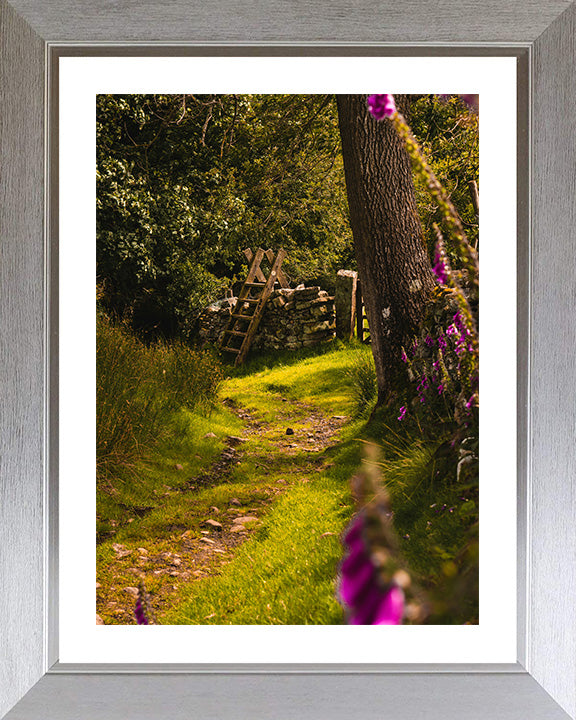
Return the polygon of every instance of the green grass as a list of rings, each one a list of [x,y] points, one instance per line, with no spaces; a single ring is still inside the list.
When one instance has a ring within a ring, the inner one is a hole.
[[[117,472],[121,468],[129,465],[173,431],[173,415],[181,408],[207,413],[214,408],[221,379],[220,365],[211,353],[193,351],[181,342],[144,344],[122,325],[115,324],[101,313],[97,317],[97,417],[96,438],[98,479],[104,479]]]
[[[161,535],[171,526],[170,515],[183,515],[184,508],[174,513],[172,506],[181,502],[182,498],[181,490],[191,478],[197,475],[221,454],[226,436],[238,434],[242,429],[242,422],[228,410],[221,408],[206,416],[198,412],[182,410],[170,419],[172,432],[166,436],[143,458],[131,465],[119,468],[114,476],[103,483],[97,494],[97,534],[100,539],[113,533],[115,543],[139,536],[144,537],[152,531]],[[205,437],[209,433],[214,433],[217,438]],[[146,517],[139,517],[144,512]]]
[[[295,358],[289,354],[281,353],[273,354],[254,360],[251,373],[228,378],[222,391],[239,402],[271,416],[274,411],[281,407],[282,397],[313,405],[328,414],[352,415],[354,411],[354,401],[348,369],[356,357],[358,350],[356,345],[346,345],[334,343],[314,352],[310,350],[302,351]]]
[[[240,547],[233,561],[217,576],[193,584],[180,606],[166,613],[160,620],[164,624],[342,624],[343,611],[335,598],[337,567],[341,557],[340,532],[351,516],[351,501],[346,480],[353,466],[342,465],[337,473],[326,473],[309,482],[309,478],[299,478],[275,504],[250,541]]]
[[[352,364],[347,371],[351,381],[352,392],[355,403],[355,412],[358,417],[366,417],[371,413],[375,405],[378,393],[376,373],[373,356],[369,345],[359,345],[353,360]]]
[[[250,411],[261,426],[253,434],[226,405],[207,418],[192,410],[181,413],[174,427],[179,429],[170,441],[162,441],[146,461],[140,461],[113,480],[111,492],[99,492],[98,507],[100,530],[115,533],[98,547],[99,611],[107,623],[131,623],[125,588],[137,584],[137,576],[143,575],[161,624],[342,624],[343,612],[335,598],[337,567],[343,555],[339,537],[354,511],[349,481],[362,462],[365,441],[378,443],[382,451],[377,466],[391,497],[401,552],[417,582],[427,589],[438,587],[450,592],[456,557],[463,551],[476,510],[474,489],[454,483],[455,459],[446,444],[447,429],[421,429],[416,422],[398,422],[396,407],[381,409],[369,420],[359,416],[355,370],[367,353],[360,345],[334,346],[295,358],[281,353],[257,358],[249,369],[230,372],[221,389],[221,396]],[[242,513],[257,516],[242,545],[224,547],[220,553],[199,556],[189,578],[155,573],[165,553],[185,555],[188,542],[201,542],[204,520],[209,516],[229,524],[232,499],[241,506]],[[217,459],[228,435],[246,435],[239,464],[233,464],[225,481],[188,491],[185,485]],[[325,449],[317,451],[310,440],[321,423],[331,423],[336,415],[348,419]],[[468,599],[442,616],[441,622],[457,624],[478,618],[474,602]],[[112,546],[121,542],[128,556],[118,560]],[[148,508],[140,517],[135,509]],[[288,426],[295,434],[285,435]],[[204,437],[210,431],[218,437]]]
[[[340,351],[348,350],[350,346],[337,339],[331,342],[294,350],[280,350],[255,353],[251,352],[245,362],[238,367],[230,365],[226,368],[228,375],[232,377],[240,377],[251,376],[261,371],[281,367],[298,366],[303,360],[312,360],[318,357]]]

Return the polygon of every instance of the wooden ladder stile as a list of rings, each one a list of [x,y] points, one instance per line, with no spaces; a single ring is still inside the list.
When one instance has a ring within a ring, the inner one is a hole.
[[[224,351],[236,354],[235,365],[240,365],[245,360],[254,339],[268,299],[273,291],[275,283],[279,282],[282,287],[289,287],[281,267],[282,263],[286,256],[286,251],[280,248],[275,256],[272,250],[266,251],[259,247],[255,254],[249,248],[244,251],[251,264],[247,277],[238,295],[238,299],[231,313],[230,319],[221,340],[221,347]],[[265,256],[272,267],[267,278],[260,265]],[[241,339],[240,345],[234,346],[234,342]]]
[[[280,264],[277,269],[277,280],[282,288],[289,288],[289,284]],[[255,277],[258,282],[265,283],[267,279],[262,270],[259,263],[255,270]],[[273,249],[267,249],[269,250],[263,251],[266,258],[271,266],[273,265],[275,256]],[[247,248],[243,251],[249,262],[253,264],[254,256],[251,248]],[[286,254],[284,250],[281,251],[284,252],[284,259]],[[246,281],[244,285],[248,284]]]

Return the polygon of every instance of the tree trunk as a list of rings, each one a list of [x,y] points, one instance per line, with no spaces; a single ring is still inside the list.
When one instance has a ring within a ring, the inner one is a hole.
[[[417,210],[410,160],[390,120],[377,121],[368,113],[365,95],[338,95],[337,102],[351,225],[359,274],[369,325],[378,383],[378,406],[388,400],[401,359],[401,348],[409,343],[435,284]],[[397,105],[404,110],[407,104],[407,97],[396,96]]]

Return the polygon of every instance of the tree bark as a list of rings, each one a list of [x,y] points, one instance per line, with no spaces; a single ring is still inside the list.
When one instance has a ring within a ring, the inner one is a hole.
[[[401,359],[401,349],[408,344],[422,317],[422,312],[435,285],[416,204],[410,161],[401,141],[389,120],[376,121],[368,112],[365,95],[338,95],[337,103],[351,225],[359,274],[369,325],[378,384],[378,406],[388,401]],[[404,113],[408,103],[406,96],[396,96],[396,104]]]

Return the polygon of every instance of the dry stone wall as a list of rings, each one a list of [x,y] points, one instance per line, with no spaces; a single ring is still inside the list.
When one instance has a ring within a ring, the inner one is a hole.
[[[273,292],[268,301],[252,347],[256,350],[296,349],[334,340],[336,324],[334,298],[319,287],[299,287],[294,289],[278,289]],[[199,320],[199,335],[203,343],[219,344],[237,299],[233,297],[220,300],[207,307],[201,314]]]

